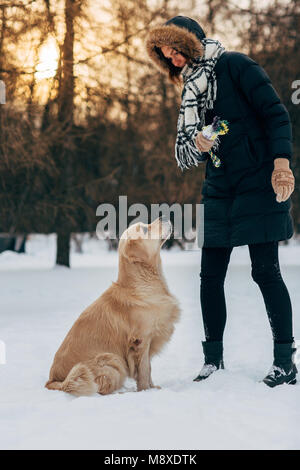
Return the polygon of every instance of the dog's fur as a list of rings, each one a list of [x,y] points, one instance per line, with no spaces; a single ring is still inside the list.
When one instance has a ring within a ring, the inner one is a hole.
[[[119,270],[117,282],[113,282],[109,288],[79,316],[56,353],[48,381],[45,386],[52,390],[60,390],[77,395],[89,395],[97,392],[104,395],[119,389],[127,376],[134,378],[137,382],[137,391],[154,387],[151,377],[151,358],[160,351],[169,340],[174,330],[174,324],[178,321],[180,313],[178,302],[170,293],[162,272],[160,253],[160,248],[170,235],[172,230],[170,222],[164,222],[159,218],[149,225],[140,223],[130,226],[123,234],[119,243]]]

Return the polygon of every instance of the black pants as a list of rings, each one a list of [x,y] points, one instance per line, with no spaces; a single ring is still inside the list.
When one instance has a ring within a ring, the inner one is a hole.
[[[262,293],[272,331],[273,337],[275,342],[284,343],[293,341],[292,312],[291,300],[286,286],[281,276],[278,255],[278,241],[265,243],[253,244],[248,245],[251,261],[251,274],[252,278],[258,285]],[[202,247],[200,279],[201,277],[200,292],[200,297],[206,341],[219,341],[223,340],[223,335],[226,322],[226,307],[224,291],[224,283],[232,248],[220,247]]]

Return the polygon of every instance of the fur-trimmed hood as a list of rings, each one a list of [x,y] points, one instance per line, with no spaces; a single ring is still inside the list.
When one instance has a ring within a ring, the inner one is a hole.
[[[164,59],[157,48],[161,48],[163,46],[169,46],[174,48],[188,57],[193,59],[204,54],[204,47],[200,40],[205,38],[205,34],[200,25],[194,20],[190,18],[181,16],[176,16],[165,23],[164,25],[156,27],[149,31],[146,43],[146,51],[156,67],[163,73],[168,74],[169,70],[168,60],[164,60]]]

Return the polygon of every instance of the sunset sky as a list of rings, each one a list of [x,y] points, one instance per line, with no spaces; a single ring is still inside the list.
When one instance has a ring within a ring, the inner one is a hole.
[[[100,79],[102,83],[109,82],[112,87],[125,87],[127,78],[125,70],[126,62],[121,54],[108,53],[102,55],[102,48],[110,47],[112,41],[118,42],[122,41],[122,35],[118,31],[112,18],[113,8],[117,3],[109,0],[89,0],[88,5],[84,10],[86,17],[76,20],[75,31],[76,31],[74,53],[74,68],[76,79],[76,85],[82,89],[84,84],[93,87],[97,87]],[[27,33],[21,46],[16,51],[16,59],[24,69],[34,73],[35,81],[35,94],[37,101],[41,104],[46,101],[57,69],[59,54],[59,44],[62,44],[64,35],[64,0],[59,0],[50,3],[52,10],[55,2],[55,21],[57,38],[51,31],[45,38],[40,46],[40,33],[35,29]],[[233,31],[231,23],[222,21],[217,26],[217,31],[213,37],[221,41],[227,49],[243,51],[243,47],[239,42],[238,35]],[[196,8],[192,12],[188,9],[179,9],[179,14],[191,16],[200,22],[209,37],[209,27],[201,22],[201,16],[204,15],[203,5],[200,0],[195,1]],[[142,60],[147,60],[144,48],[143,35],[139,34],[131,42],[131,54],[137,55]],[[232,3],[246,8],[250,0],[233,0]],[[32,5],[33,12],[40,8],[43,12],[44,4],[39,1]],[[245,18],[238,23],[237,27],[247,29],[249,24]],[[256,0],[255,4],[265,6],[270,0]],[[149,4],[155,6],[162,3],[158,0],[150,0]],[[182,5],[182,2],[173,0],[172,5]],[[120,47],[119,51],[124,51],[125,45]],[[139,71],[136,67],[134,75],[138,75]],[[137,20],[139,15],[136,11]],[[154,21],[153,26],[158,23]]]

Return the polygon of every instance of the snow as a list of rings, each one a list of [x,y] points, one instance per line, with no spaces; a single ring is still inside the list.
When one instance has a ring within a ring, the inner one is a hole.
[[[204,363],[201,342],[204,338],[199,299],[199,277],[201,250],[181,251],[176,250],[162,251],[163,268],[171,291],[177,296],[182,308],[182,316],[171,341],[152,363],[153,382],[163,388],[136,393],[134,381],[128,379],[120,394],[75,398],[61,392],[44,389],[54,354],[71,326],[83,309],[103,292],[117,276],[117,253],[107,251],[104,241],[85,239],[83,255],[72,252],[72,269],[52,267],[55,254],[55,235],[46,236],[36,235],[28,242],[28,254],[16,254],[8,251],[0,254],[0,283],[1,287],[0,338],[6,344],[6,365],[0,365],[0,449],[275,449],[300,449],[300,382],[295,385],[284,385],[271,389],[259,381],[266,375],[272,363],[272,338],[262,297],[258,287],[251,278],[250,260],[247,246],[233,248],[225,284],[228,317],[224,340],[224,359],[226,369],[215,373],[206,381],[200,383],[192,382]],[[287,246],[281,244],[279,253],[282,275],[290,292],[294,313],[295,339],[300,339],[299,309],[300,245],[294,240]]]

